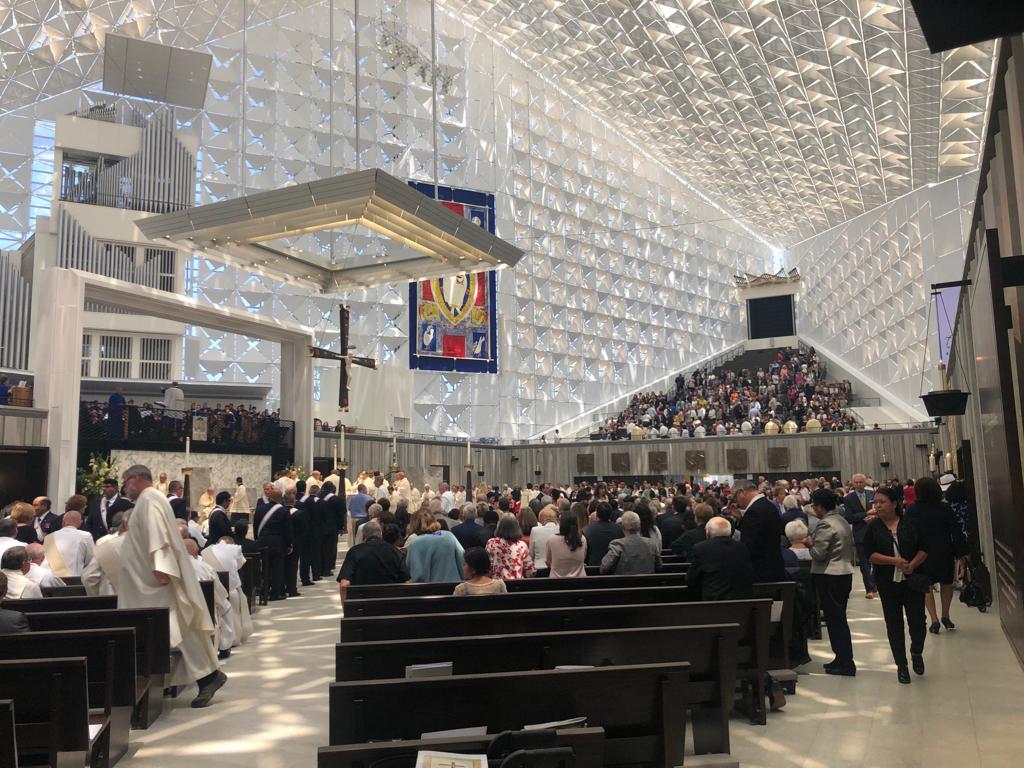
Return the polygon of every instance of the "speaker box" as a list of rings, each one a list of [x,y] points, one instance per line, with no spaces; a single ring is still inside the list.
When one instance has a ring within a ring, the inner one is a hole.
[[[961,415],[965,413],[968,400],[970,393],[959,390],[936,390],[921,396],[929,416],[934,417]]]

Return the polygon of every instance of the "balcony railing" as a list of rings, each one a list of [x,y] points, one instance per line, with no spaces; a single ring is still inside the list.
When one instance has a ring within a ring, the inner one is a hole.
[[[231,453],[273,456],[275,466],[290,462],[294,454],[294,423],[264,412],[259,413],[244,409],[230,410],[200,409],[193,411],[171,411],[155,405],[128,405],[113,408],[102,402],[83,402],[80,406],[79,440],[89,451],[119,448],[165,451],[184,451],[186,438],[191,438],[191,451],[199,453]],[[206,418],[206,439],[202,439],[202,429],[196,430],[198,416]]]

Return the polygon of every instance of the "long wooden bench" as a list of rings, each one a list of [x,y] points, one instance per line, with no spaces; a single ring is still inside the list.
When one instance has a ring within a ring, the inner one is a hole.
[[[87,593],[84,586],[80,585],[66,585],[64,586],[41,586],[40,590],[44,598],[63,597],[86,597]]]
[[[585,715],[587,725],[605,728],[605,767],[644,764],[673,768],[684,763],[686,688],[689,664],[681,663],[646,665],[613,666],[581,670],[551,670],[413,679],[397,679],[333,683],[330,687],[330,744],[351,744],[396,739],[419,739],[422,733],[469,726],[487,726],[490,731],[517,730],[532,722],[552,722]],[[395,710],[395,702],[402,702],[402,716],[383,716]]]
[[[34,631],[29,638],[17,635],[0,635],[0,657],[7,660],[85,656],[88,661],[88,699],[90,709],[108,712],[111,720],[110,753],[112,761],[116,761],[127,752],[132,713],[135,703],[136,685],[135,662],[135,631],[130,628],[107,628],[103,629],[79,629],[68,631]]]
[[[45,757],[54,768],[83,768],[88,765],[98,768],[109,767],[110,722],[102,716],[89,716],[87,661],[83,656],[48,659],[20,659],[0,662],[0,697],[14,701],[15,731],[19,759]]]
[[[752,722],[764,724],[766,720],[764,682],[768,667],[768,647],[771,630],[771,599],[757,599],[743,601],[701,602],[528,609],[516,611],[477,611],[453,613],[436,613],[378,617],[348,617],[341,620],[341,643],[418,638],[443,638],[484,635],[526,634],[581,630],[736,623],[740,625],[739,647],[737,654],[737,679],[743,683],[744,703]]]
[[[339,745],[318,748],[317,768],[371,768],[385,764],[390,768],[414,768],[418,751],[426,750],[466,754],[487,754],[494,739],[483,737],[472,737],[405,740],[352,745]],[[576,765],[580,768],[604,765],[604,733],[603,728],[567,728],[565,729],[514,732],[506,735],[510,749],[534,749],[565,745],[573,750]]]
[[[336,647],[336,680],[340,682],[404,677],[407,665],[451,662],[454,675],[551,669],[563,665],[605,666],[663,663],[684,661],[690,664],[686,698],[690,708],[695,750],[697,754],[730,752],[728,718],[733,707],[740,625],[729,624],[594,630],[530,634],[515,634],[353,643],[339,643]]]
[[[117,609],[117,596],[67,596],[65,597],[36,598],[13,600],[7,600],[0,602],[0,607],[25,613],[47,612],[84,611]]]
[[[9,699],[1,699],[0,704],[0,765],[4,768],[18,768],[18,762],[17,745],[15,736],[14,703]]]
[[[505,582],[508,592],[533,592],[555,590],[600,589],[668,586],[686,586],[686,575],[674,573],[658,573],[639,575],[613,575],[559,578],[534,578],[509,580]],[[458,582],[418,583],[365,585],[352,585],[347,588],[347,600],[396,597],[438,595],[451,595]]]
[[[162,608],[69,611],[49,613],[35,612],[27,614],[31,631],[61,631],[123,627],[135,630],[135,666],[136,670],[135,699],[132,728],[148,728],[163,710],[164,676],[170,672],[169,610]]]
[[[669,563],[664,563],[658,573],[663,574],[673,574],[686,573],[689,567],[689,563],[685,562],[671,562]],[[600,566],[594,565],[585,566],[585,571],[588,576],[601,576]],[[537,570],[535,577],[544,578],[550,576],[549,569],[543,568]]]
[[[471,596],[420,596],[362,599],[356,600],[346,599],[343,607],[345,616],[382,616],[424,613],[448,613],[460,611],[472,612],[494,610],[516,611],[534,608],[615,605],[629,603],[655,603],[686,602],[692,600],[694,594],[684,586],[643,587],[607,589],[553,590],[538,592],[515,592],[503,594]]]

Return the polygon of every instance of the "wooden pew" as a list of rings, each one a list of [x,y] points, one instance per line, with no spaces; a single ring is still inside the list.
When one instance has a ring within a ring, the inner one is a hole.
[[[527,723],[555,721],[586,715],[588,726],[605,728],[605,766],[646,764],[669,768],[683,764],[685,736],[686,685],[689,665],[685,663],[615,666],[581,670],[551,670],[413,679],[397,679],[333,683],[330,687],[330,744],[357,744],[369,741],[419,738],[423,732],[479,725],[487,725],[490,731],[517,730]],[[402,717],[383,717],[381,713],[393,711],[397,701],[404,703]]]
[[[88,661],[88,701],[90,709],[106,711],[110,718],[110,758],[114,763],[127,752],[132,713],[135,702],[136,683],[135,664],[135,631],[130,628],[109,628],[105,629],[79,629],[67,631],[33,631],[29,637],[17,635],[0,635],[0,657],[7,660],[85,656]]]
[[[728,722],[734,699],[740,625],[726,624],[542,633],[528,635],[516,634],[336,644],[336,678],[338,682],[405,677],[405,665],[451,662],[454,675],[551,669],[561,665],[607,666],[663,663],[684,661],[690,664],[686,698],[692,713],[691,719],[696,754],[730,752]],[[749,648],[745,648],[745,661],[749,660]]]
[[[646,575],[617,575],[558,578],[539,578],[517,579],[506,581],[506,587],[509,592],[533,592],[551,590],[599,589],[667,586],[686,586],[686,574],[658,573]],[[451,595],[459,582],[432,582],[428,583],[353,585],[348,587],[347,600],[360,599],[436,595]]]
[[[318,753],[317,768],[371,768],[384,762],[392,768],[412,768],[416,762],[416,756],[419,750],[426,750],[472,754],[486,754],[491,742],[491,736],[404,740],[363,744],[320,747]],[[550,731],[528,731],[515,733],[513,738],[524,743],[518,748],[537,748],[543,746],[568,746],[574,750],[577,767],[602,766],[604,762],[604,730],[600,728],[568,728]]]
[[[503,594],[471,596],[422,596],[363,599],[356,600],[346,599],[343,608],[345,616],[381,616],[426,613],[448,613],[460,611],[479,611],[498,610],[515,611],[533,608],[552,608],[557,607],[615,605],[630,603],[662,603],[691,601],[693,594],[684,586],[644,587],[607,589],[553,590],[538,592],[515,592]]]
[[[39,587],[44,598],[63,597],[86,597],[87,593],[84,586],[80,585],[67,585],[63,586],[52,586],[48,587],[44,586]]]
[[[796,593],[796,583],[792,581],[754,584],[754,597],[759,598],[769,598],[782,604],[779,621],[772,623],[772,632],[769,642],[769,670],[786,674],[776,675],[789,693],[795,693],[797,676],[792,671],[790,648],[793,633]]]
[[[247,557],[244,564],[239,569],[239,576],[243,593],[245,595],[250,614],[254,611],[256,595],[256,585],[258,566],[257,560]]]
[[[416,638],[444,638],[462,636],[539,633],[581,630],[736,623],[740,625],[739,648],[737,655],[737,679],[742,683],[745,706],[753,723],[766,724],[764,682],[768,668],[768,646],[771,629],[771,601],[767,599],[741,601],[701,602],[528,609],[516,611],[477,611],[453,613],[437,613],[376,617],[348,617],[341,620],[341,643]]]
[[[201,581],[199,582],[203,596],[205,602],[212,621],[216,624],[214,581]]]
[[[0,602],[0,607],[19,611],[23,613],[78,611],[105,610],[117,608],[117,596],[86,596],[84,597],[59,597],[31,599],[7,600]]]
[[[19,757],[45,755],[54,768],[83,768],[88,765],[104,768],[109,765],[109,747],[110,735],[109,720],[99,716],[89,717],[87,663],[83,656],[65,658],[0,661],[0,698],[14,700],[15,732]]]
[[[245,560],[253,562],[253,571],[252,590],[258,598],[258,605],[268,605],[270,586],[269,550],[263,547],[255,552],[244,553]]]
[[[27,617],[32,631],[58,631],[118,627],[135,629],[136,652],[136,674],[135,707],[132,726],[136,728],[148,728],[163,710],[163,677],[170,672],[169,614],[166,608],[148,608],[40,613],[28,613]]]
[[[664,564],[658,573],[663,574],[682,574],[686,573],[689,567],[689,563],[683,562],[674,562]],[[589,566],[585,566],[585,571],[588,576],[601,576],[600,566]],[[536,577],[543,578],[551,576],[548,568],[537,569]]]
[[[0,765],[4,768],[18,768],[18,762],[17,745],[15,736],[14,703],[9,699],[2,699],[0,703]]]

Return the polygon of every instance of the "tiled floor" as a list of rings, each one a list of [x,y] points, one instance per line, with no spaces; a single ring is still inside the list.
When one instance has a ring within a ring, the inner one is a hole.
[[[897,685],[887,646],[879,603],[856,594],[850,612],[860,672],[856,678],[832,678],[821,673],[820,662],[830,659],[827,642],[813,643],[812,656],[819,661],[807,666],[785,711],[770,715],[768,727],[751,726],[742,719],[732,720],[732,749],[744,768],[1016,768],[1024,764],[1024,675],[999,627],[997,617],[954,604],[953,617],[959,628],[957,632],[928,637],[925,654],[928,674],[908,687]],[[333,581],[303,589],[303,597],[267,606],[255,614],[256,635],[223,664],[229,680],[208,710],[189,709],[190,691],[172,703],[150,731],[132,731],[133,749],[120,764],[124,768],[194,768],[198,764],[229,768],[297,768],[315,765],[316,747],[327,743],[327,687],[334,674],[333,648],[338,634],[339,603]]]

